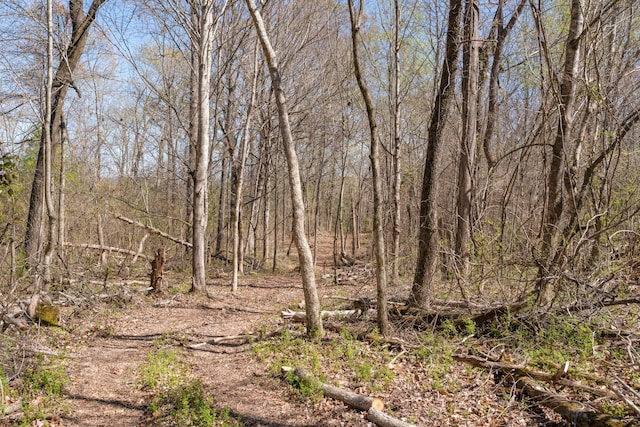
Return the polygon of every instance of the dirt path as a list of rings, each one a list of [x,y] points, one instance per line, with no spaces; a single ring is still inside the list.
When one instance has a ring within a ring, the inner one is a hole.
[[[71,357],[71,384],[67,387],[71,410],[63,425],[82,426],[136,426],[144,424],[143,420],[146,395],[139,387],[137,373],[141,365],[160,340],[163,344],[183,349],[186,360],[211,394],[219,408],[228,408],[248,426],[304,426],[327,425],[305,405],[289,398],[287,388],[279,381],[267,375],[252,357],[250,345],[243,339],[228,341],[216,344],[209,343],[216,337],[244,334],[279,322],[278,311],[303,296],[297,276],[263,276],[245,280],[238,292],[233,294],[224,285],[224,281],[210,287],[213,299],[185,295],[165,296],[152,300],[145,298],[125,309],[105,308],[87,319],[78,319],[74,332],[74,343],[68,352]]]

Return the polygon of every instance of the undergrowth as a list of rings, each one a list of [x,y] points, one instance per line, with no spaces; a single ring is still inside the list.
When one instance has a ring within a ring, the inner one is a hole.
[[[59,418],[68,408],[63,394],[64,388],[69,380],[66,370],[64,358],[60,357],[48,362],[44,357],[40,356],[29,362],[29,366],[25,369],[10,383],[2,368],[0,371],[0,381],[2,388],[2,395],[5,404],[9,402],[21,402],[20,413],[17,413],[14,419],[16,425],[28,426],[34,423],[41,425],[49,425],[50,420]],[[5,413],[5,407],[3,403],[0,407],[0,415]]]
[[[383,389],[394,379],[395,375],[388,365],[392,357],[384,346],[374,343],[368,343],[357,340],[351,333],[345,330],[338,336],[331,339],[311,340],[305,337],[302,331],[294,331],[284,330],[268,340],[253,344],[253,351],[258,360],[268,364],[269,373],[274,376],[281,376],[283,367],[301,368],[322,382],[331,382],[331,378],[343,376],[374,393]],[[300,381],[293,373],[287,373],[284,378],[292,385],[300,397],[316,401],[322,397],[322,390],[316,383]]]
[[[192,377],[189,367],[182,360],[181,354],[175,350],[163,349],[157,349],[148,355],[147,360],[140,369],[140,380],[142,387],[152,394],[148,407],[148,423],[156,425],[208,427],[212,426],[221,427],[230,427],[243,426],[240,421],[232,417],[228,409],[217,409],[214,404],[213,399],[208,395],[201,381]]]
[[[6,412],[7,406],[19,404],[19,411],[15,411],[3,421],[9,423],[1,425],[15,425],[28,426],[35,425],[46,426],[66,413],[67,409],[67,404],[64,394],[64,389],[69,380],[67,369],[67,361],[64,355],[25,354],[21,347],[8,336],[4,336],[1,343],[4,349],[1,355],[0,372],[0,419]],[[24,336],[20,340],[27,340]]]

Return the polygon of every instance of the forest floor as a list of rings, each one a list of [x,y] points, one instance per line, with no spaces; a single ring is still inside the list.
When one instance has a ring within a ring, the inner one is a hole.
[[[149,410],[152,393],[141,381],[141,371],[151,355],[163,349],[174,350],[201,384],[217,410],[226,411],[239,425],[272,427],[333,426],[372,426],[363,413],[335,400],[302,394],[277,374],[278,366],[289,360],[304,360],[326,381],[356,392],[381,398],[386,404],[385,412],[419,426],[565,426],[558,416],[520,398],[508,382],[488,370],[474,368],[454,360],[453,354],[468,346],[472,339],[464,334],[451,335],[451,343],[405,325],[395,324],[395,335],[403,345],[374,344],[350,342],[362,330],[370,334],[376,329],[373,316],[362,316],[344,321],[345,328],[353,328],[353,334],[328,331],[324,340],[311,343],[305,339],[303,325],[282,319],[281,312],[289,309],[300,310],[303,294],[300,276],[294,271],[277,274],[249,274],[240,278],[239,289],[231,293],[229,275],[219,269],[208,281],[209,296],[186,294],[188,275],[169,270],[166,274],[166,292],[156,295],[132,291],[125,280],[121,286],[129,290],[126,302],[110,300],[84,307],[67,307],[62,314],[64,328],[41,333],[46,343],[45,352],[64,354],[69,379],[64,389],[64,411],[47,421],[50,426],[128,426],[181,425],[154,417]],[[350,298],[374,297],[375,280],[366,268],[336,284],[331,272],[320,266],[332,264],[321,260],[318,270],[318,290],[325,306],[343,307]],[[407,288],[394,288],[393,297],[406,298]],[[483,342],[489,353],[491,343]]]
[[[121,309],[106,305],[72,321],[66,351],[71,362],[69,366],[71,380],[66,389],[70,409],[59,425],[82,426],[138,426],[150,424],[145,412],[150,396],[139,384],[139,371],[150,353],[159,346],[180,349],[194,373],[201,381],[219,409],[227,409],[246,426],[369,426],[364,414],[330,399],[316,401],[296,395],[285,381],[270,374],[266,365],[258,361],[252,349],[252,341],[243,338],[217,343],[213,342],[215,338],[287,329],[301,336],[304,332],[301,325],[287,323],[281,319],[280,312],[298,304],[303,298],[299,275],[261,275],[245,277],[237,292],[232,293],[224,281],[212,283],[209,290],[212,298],[180,294],[141,298]],[[511,395],[495,385],[489,375],[478,370],[470,375],[462,363],[451,367],[449,382],[455,377],[465,378],[454,391],[443,389],[436,391],[424,386],[429,383],[427,366],[407,366],[398,362],[398,374],[394,381],[378,393],[397,417],[407,419],[419,425],[456,425],[460,426],[501,425],[539,425],[534,416]],[[345,285],[335,285],[320,281],[320,295],[345,294]],[[354,295],[363,291],[352,286]]]

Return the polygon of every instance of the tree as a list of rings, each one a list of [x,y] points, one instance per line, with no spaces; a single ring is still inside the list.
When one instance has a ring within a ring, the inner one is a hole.
[[[232,177],[233,187],[232,192],[233,196],[232,217],[233,243],[232,284],[232,290],[236,292],[238,284],[238,275],[241,270],[243,260],[241,246],[241,236],[242,194],[244,183],[244,171],[250,143],[249,138],[251,119],[254,105],[256,101],[257,85],[259,71],[258,64],[258,50],[256,44],[253,55],[253,75],[251,81],[251,91],[244,125],[242,129],[239,151],[239,159],[232,155],[233,169]]]
[[[457,198],[457,223],[455,239],[455,253],[457,257],[457,264],[463,276],[467,275],[470,259],[470,245],[472,224],[471,211],[474,173],[476,165],[477,115],[479,67],[479,52],[478,27],[479,13],[478,0],[465,0],[462,90],[463,97],[462,112],[463,129],[458,167]]]
[[[373,242],[376,261],[377,307],[378,328],[383,336],[390,335],[386,294],[387,291],[386,260],[383,223],[382,188],[379,163],[379,143],[376,132],[377,125],[373,103],[369,90],[362,73],[359,54],[358,39],[363,14],[364,0],[360,0],[357,12],[354,6],[354,0],[348,0],[351,28],[352,52],[355,76],[365,104],[369,126],[370,148],[370,161],[373,185]]]
[[[191,112],[192,119],[198,124],[195,139],[191,139],[195,144],[195,157],[193,175],[193,187],[192,256],[192,291],[206,293],[206,231],[208,219],[207,206],[210,132],[210,87],[213,43],[215,32],[220,17],[228,5],[226,0],[217,9],[215,0],[201,0],[191,5],[192,19],[191,36],[192,48],[195,54],[194,63],[197,68],[196,81],[191,84],[196,86],[197,104],[192,104],[196,110]],[[214,12],[219,14],[214,20]]]
[[[576,86],[580,64],[580,53],[581,37],[584,25],[584,0],[571,0],[571,15],[568,34],[565,47],[565,57],[560,86],[558,104],[559,113],[556,134],[552,150],[551,163],[547,183],[547,192],[545,204],[544,222],[542,232],[542,256],[549,262],[554,260],[553,245],[563,211],[563,180],[566,159],[565,154],[567,149],[573,138],[573,125],[575,112]],[[547,304],[551,299],[548,276],[551,263],[541,266],[536,291],[538,302],[541,306]]]
[[[64,102],[69,86],[75,86],[73,75],[78,65],[86,44],[90,27],[94,20],[99,9],[107,0],[93,0],[85,15],[83,0],[69,0],[69,16],[72,24],[71,37],[67,50],[61,53],[61,59],[55,72],[52,85],[51,118],[49,133],[51,137],[52,156],[59,142],[61,117],[64,109]],[[43,132],[40,141],[37,160],[32,185],[24,242],[24,247],[28,262],[32,267],[40,262],[40,247],[43,240],[42,232],[44,199],[45,195],[45,153],[46,147],[45,132]]]
[[[436,97],[429,126],[420,204],[418,250],[415,273],[411,293],[409,297],[409,303],[414,306],[425,307],[430,304],[432,283],[435,274],[439,248],[437,234],[437,202],[436,198],[438,194],[437,171],[439,166],[442,146],[442,136],[449,112],[451,99],[455,86],[454,82],[458,63],[458,55],[460,40],[460,19],[462,12],[462,0],[450,0],[445,53],[440,79],[439,90]]]
[[[47,26],[46,24],[47,34],[46,73],[45,96],[45,111],[43,123],[44,157],[44,197],[47,210],[49,228],[48,233],[49,237],[45,249],[42,266],[43,267],[44,291],[48,291],[51,275],[50,267],[52,258],[54,253],[57,239],[57,222],[58,216],[54,205],[52,191],[52,180],[53,154],[51,128],[52,115],[53,65],[53,13],[52,0],[47,0],[46,6]],[[36,292],[40,290],[40,276],[36,273]]]
[[[313,258],[305,232],[305,209],[297,155],[292,135],[287,106],[276,55],[269,38],[261,15],[253,0],[245,0],[251,16],[262,47],[263,53],[268,65],[277,106],[281,136],[288,168],[289,182],[291,189],[291,200],[293,208],[293,239],[298,251],[305,301],[307,334],[312,337],[324,335],[320,312],[320,307],[315,280],[315,274],[313,264]]]

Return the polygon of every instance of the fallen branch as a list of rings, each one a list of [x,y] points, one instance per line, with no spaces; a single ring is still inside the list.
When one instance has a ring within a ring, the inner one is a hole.
[[[640,426],[637,422],[633,421],[627,422],[613,416],[600,413],[582,403],[571,400],[561,395],[549,391],[540,385],[533,379],[529,377],[519,377],[515,384],[517,389],[540,405],[552,410],[577,427],[625,427]]]
[[[130,219],[120,215],[116,215],[115,218],[128,223],[144,229],[154,234],[158,235],[162,237],[189,248],[193,248],[191,243],[178,238],[172,236],[154,227],[145,224],[141,222]],[[135,251],[133,254],[135,255]]]
[[[71,247],[87,249],[91,249],[103,251],[108,251],[113,252],[122,253],[136,257],[140,257],[145,259],[149,258],[145,255],[132,250],[120,248],[101,245],[91,244],[81,244],[68,242],[64,242],[64,246]]]
[[[517,377],[527,377],[580,390],[601,397],[605,397],[618,400],[617,395],[609,390],[589,386],[582,383],[564,378],[564,366],[559,369],[555,374],[551,374],[526,368],[526,365],[522,364],[515,365],[511,363],[499,361],[492,361],[471,355],[453,355],[454,359],[469,364],[473,366],[512,374]]]
[[[536,379],[551,383],[578,389],[599,396],[619,400],[621,398],[615,393],[610,391],[589,386],[563,378],[559,375],[527,369],[524,365],[517,365],[500,361],[491,361],[469,355],[455,355],[454,359],[474,366],[501,372],[515,378],[514,384],[520,392],[532,399],[540,405],[552,410],[576,426],[610,427],[639,426],[637,422],[628,423],[610,415],[600,413],[580,402],[571,400],[559,394],[551,392],[536,382]]]
[[[229,341],[233,341],[243,339],[241,340],[247,341],[255,335],[250,333],[248,334],[244,334],[216,337],[208,341],[191,344],[186,347],[196,349],[203,347],[207,345],[213,345],[218,344]]]
[[[327,311],[323,310],[320,313],[322,319],[334,317],[344,317],[358,314],[361,311],[357,310],[343,310]],[[306,321],[306,312],[297,312],[289,310],[281,311],[281,317],[284,319],[290,320],[294,322],[303,323]]]

